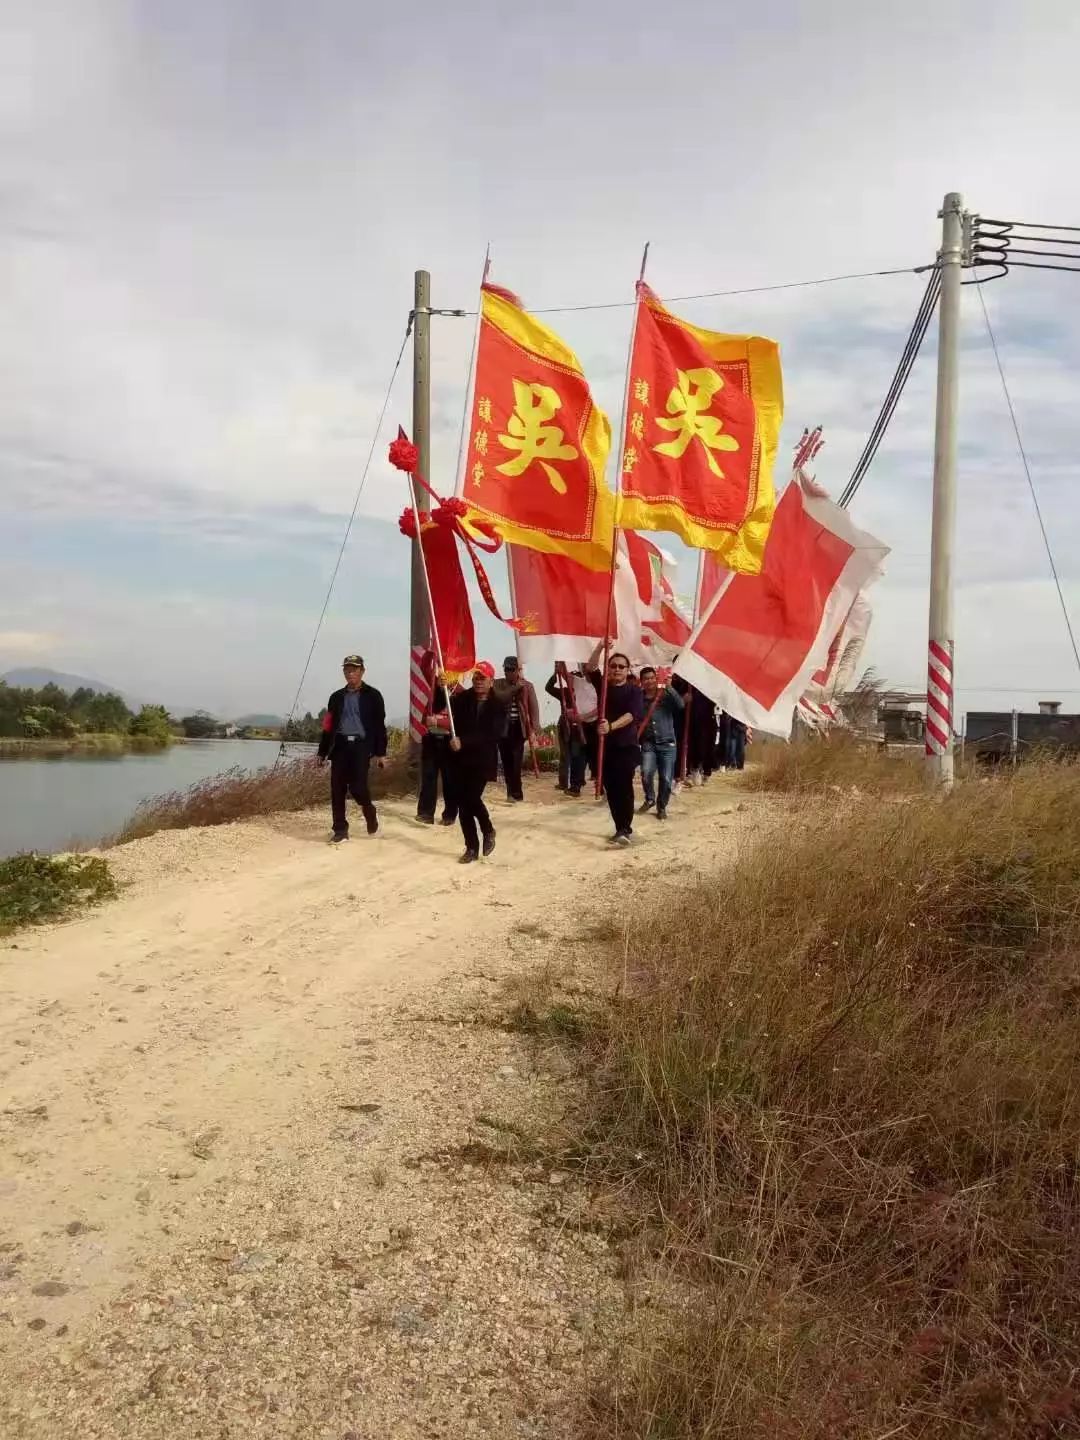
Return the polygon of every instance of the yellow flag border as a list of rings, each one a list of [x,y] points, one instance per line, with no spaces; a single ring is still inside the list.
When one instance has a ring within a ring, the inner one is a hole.
[[[779,344],[769,338],[707,331],[669,312],[655,296],[640,299],[660,319],[687,331],[716,363],[745,361],[749,367],[750,397],[755,409],[755,444],[758,449],[755,492],[747,513],[738,528],[711,525],[692,519],[679,501],[655,501],[619,494],[616,519],[621,529],[666,530],[676,534],[690,547],[710,550],[722,558],[726,567],[739,573],[756,574],[762,570],[766,542],[776,504],[773,474],[783,416],[783,386]]]
[[[578,438],[592,477],[591,537],[587,539],[561,538],[556,531],[550,535],[527,526],[519,526],[468,500],[470,514],[483,517],[496,527],[504,543],[517,544],[540,552],[566,556],[592,570],[608,570],[614,545],[615,498],[605,480],[611,437],[610,421],[593,397],[587,379],[575,352],[542,322],[491,289],[481,289],[481,323],[488,322],[529,356],[567,372],[585,383],[589,391],[589,412]]]

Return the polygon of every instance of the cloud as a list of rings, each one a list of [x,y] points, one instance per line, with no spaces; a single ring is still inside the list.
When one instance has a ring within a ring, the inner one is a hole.
[[[54,650],[58,641],[58,636],[46,632],[26,630],[0,630],[0,653],[9,659],[44,656]]]
[[[1080,216],[1080,176],[1071,161],[1080,103],[1073,75],[1080,11],[1060,0],[1025,8],[988,0],[975,27],[960,0],[885,12],[853,0],[775,0],[753,11],[611,0],[510,10],[491,1],[371,14],[348,0],[231,0],[183,7],[12,1],[0,23],[0,252],[7,282],[0,345],[0,608],[15,629],[56,631],[72,668],[116,666],[115,680],[138,690],[138,667],[193,700],[260,708],[295,683],[370,449],[375,450],[316,670],[322,676],[370,630],[389,693],[404,696],[407,552],[390,523],[406,501],[383,447],[410,411],[410,353],[403,353],[381,434],[374,434],[411,305],[414,268],[429,265],[435,305],[473,309],[484,247],[492,242],[495,274],[537,308],[629,300],[645,239],[659,293],[693,294],[929,262],[937,244],[939,197],[958,183],[983,211],[1067,222]],[[701,325],[776,335],[783,347],[788,405],[782,460],[805,423],[827,427],[820,476],[837,493],[851,470],[890,378],[925,280],[904,275],[753,295],[702,298],[679,307]],[[1029,623],[1017,604],[1042,606],[1047,563],[973,292],[965,292],[958,614],[985,602],[980,586],[1028,584],[995,614],[1002,671],[1027,655]],[[1063,298],[1073,279],[1024,273],[985,288],[1059,566],[1075,584],[1080,522],[1070,460],[1080,447],[1072,395],[1080,330]],[[871,635],[870,655],[886,674],[923,666],[934,381],[932,337],[855,509],[895,550],[880,606],[898,616]],[[474,320],[433,318],[433,480],[451,486]],[[547,315],[580,354],[613,421],[620,407],[630,308]],[[485,646],[504,643],[481,616]]]

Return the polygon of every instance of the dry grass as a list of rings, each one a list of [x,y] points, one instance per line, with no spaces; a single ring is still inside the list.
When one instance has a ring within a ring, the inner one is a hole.
[[[753,790],[800,794],[826,794],[837,791],[916,793],[925,788],[922,748],[882,750],[873,743],[856,739],[848,733],[837,731],[827,737],[809,736],[788,744],[778,743],[755,744],[750,756],[756,763],[744,773],[742,783]]]
[[[122,844],[163,830],[218,825],[255,817],[300,810],[329,802],[329,768],[318,768],[309,756],[257,771],[247,771],[238,767],[204,780],[187,789],[158,796],[141,804],[122,829],[106,843],[112,845]],[[402,741],[390,752],[385,770],[371,769],[372,793],[376,798],[407,793],[415,784],[415,773],[409,762],[406,745]]]
[[[1080,767],[1043,765],[959,787],[949,799],[858,800],[839,826],[816,806],[800,828],[711,877],[657,898],[630,935],[629,990],[616,1004],[599,1064],[594,1138],[618,1181],[644,1199],[657,1276],[670,1286],[664,1304],[644,1303],[610,1386],[592,1402],[591,1432],[608,1440],[837,1440],[841,1438],[1075,1435],[1080,1424],[1080,1073]]]

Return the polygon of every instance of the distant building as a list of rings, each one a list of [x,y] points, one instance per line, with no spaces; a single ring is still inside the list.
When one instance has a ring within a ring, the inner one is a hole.
[[[1080,751],[1080,715],[1061,714],[1060,701],[1038,701],[1038,712],[968,712],[965,723],[965,744],[968,751],[990,762],[1011,758],[1015,752],[1018,759],[1034,750],[1059,750]]]
[[[926,692],[885,691],[880,697],[878,704],[878,724],[881,737],[887,744],[923,743],[925,730]]]

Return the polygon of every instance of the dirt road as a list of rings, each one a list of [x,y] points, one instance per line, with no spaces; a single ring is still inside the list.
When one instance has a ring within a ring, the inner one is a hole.
[[[555,798],[546,778],[522,807],[497,804],[498,848],[490,863],[460,868],[458,832],[416,826],[404,801],[385,805],[380,835],[329,848],[322,814],[156,836],[110,854],[125,891],[119,900],[74,923],[20,935],[0,949],[0,1434],[13,1437],[196,1436],[556,1436],[598,1343],[604,1308],[619,1303],[613,1260],[596,1228],[567,1221],[589,1197],[523,1148],[509,1168],[467,1164],[480,1136],[522,1131],[557,1114],[571,1083],[515,1034],[470,1019],[495,1004],[507,977],[571,959],[583,912],[634,892],[674,866],[701,865],[754,821],[720,779],[678,799],[664,828],[647,816],[633,850],[611,853],[604,807]]]

